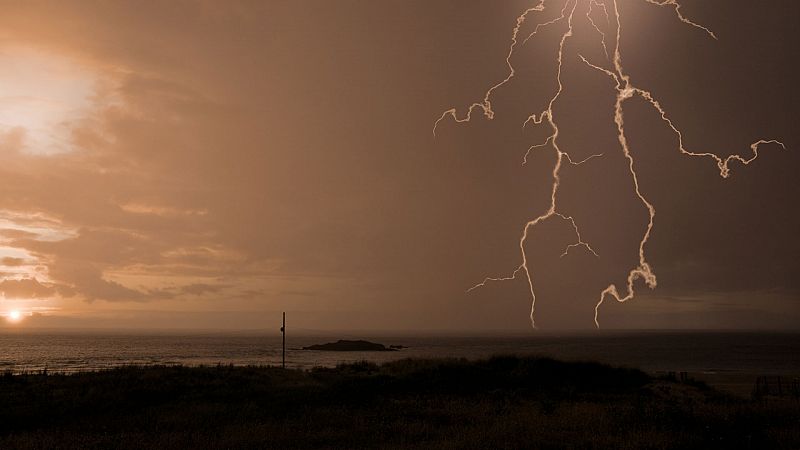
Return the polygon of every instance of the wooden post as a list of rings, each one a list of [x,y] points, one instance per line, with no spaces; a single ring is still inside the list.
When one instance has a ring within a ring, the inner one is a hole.
[[[286,369],[285,368],[286,345],[286,332],[285,328],[286,322],[286,314],[287,313],[283,312],[283,318],[281,330],[282,334],[283,341],[282,346],[282,368]]]

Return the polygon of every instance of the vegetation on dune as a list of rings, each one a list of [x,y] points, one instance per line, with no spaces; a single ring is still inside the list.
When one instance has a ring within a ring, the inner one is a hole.
[[[305,371],[263,367],[123,367],[111,370],[70,375],[50,374],[4,375],[0,380],[0,448],[443,448],[800,448],[800,405],[794,400],[747,401],[726,396],[704,386],[652,378],[637,370],[616,368],[594,363],[568,363],[542,358],[524,358],[508,356],[479,361],[455,360],[403,360],[380,365],[365,362]]]

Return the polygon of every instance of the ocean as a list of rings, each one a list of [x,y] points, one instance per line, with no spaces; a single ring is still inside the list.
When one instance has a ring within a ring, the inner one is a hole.
[[[287,336],[287,366],[306,369],[364,360],[378,363],[404,358],[482,358],[499,354],[536,355],[566,360],[598,361],[618,366],[635,367],[651,373],[675,371],[710,374],[738,373],[743,374],[800,376],[800,333],[686,332],[609,332],[570,334],[532,332],[528,335],[506,336],[397,336],[375,334],[345,335],[324,334]],[[236,365],[281,365],[281,335],[238,334],[234,333],[180,334],[173,333],[147,334],[0,331],[0,371],[17,373],[47,370],[53,372],[71,372],[105,369],[127,364]],[[305,346],[342,339],[363,339],[388,345],[400,345],[408,347],[395,352],[330,352],[301,350]]]

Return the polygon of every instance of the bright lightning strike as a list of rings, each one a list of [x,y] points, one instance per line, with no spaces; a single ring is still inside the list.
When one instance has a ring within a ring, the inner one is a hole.
[[[669,6],[673,7],[677,17],[682,22],[704,31],[711,37],[716,40],[717,36],[709,29],[694,22],[685,17],[680,11],[681,7],[677,0],[644,0],[650,3],[659,6]]]
[[[572,217],[559,212],[557,204],[561,170],[565,161],[571,165],[579,165],[602,155],[593,155],[577,163],[559,147],[559,129],[553,108],[563,91],[562,76],[565,43],[572,37],[577,12],[583,11],[587,22],[601,38],[600,43],[612,68],[607,68],[591,62],[581,55],[577,55],[587,66],[605,74],[615,83],[616,97],[613,115],[620,147],[627,161],[636,196],[649,213],[648,225],[639,245],[638,265],[629,270],[625,289],[622,293],[614,283],[601,291],[594,313],[595,325],[599,328],[599,308],[608,296],[619,302],[625,302],[635,297],[634,283],[640,279],[651,289],[656,287],[657,279],[651,265],[647,262],[645,248],[653,229],[656,210],[641,191],[633,157],[626,136],[623,110],[624,102],[637,96],[645,100],[658,112],[665,123],[677,136],[679,152],[688,156],[710,158],[714,160],[723,178],[729,177],[731,160],[747,165],[757,159],[760,145],[773,144],[785,149],[785,145],[779,141],[762,139],[750,145],[752,156],[748,158],[733,154],[724,158],[710,152],[693,152],[685,148],[683,135],[651,92],[635,86],[624,69],[620,49],[622,26],[617,0],[565,0],[557,18],[538,23],[523,41],[523,45],[545,27],[566,21],[566,29],[561,35],[557,51],[555,77],[557,88],[544,110],[530,115],[523,124],[523,128],[529,124],[539,125],[546,124],[552,132],[544,142],[530,146],[524,156],[522,164],[526,164],[532,150],[551,147],[555,151],[556,159],[552,172],[552,184],[549,208],[540,215],[524,224],[519,242],[522,263],[507,277],[488,277],[466,291],[472,291],[489,283],[516,279],[518,275],[524,274],[530,291],[531,303],[530,320],[534,327],[536,296],[525,246],[530,231],[543,221],[553,218],[559,218],[571,224],[576,240],[567,246],[561,256],[566,256],[571,249],[582,247],[596,257],[600,257],[588,243],[583,241],[578,225]],[[540,0],[538,4],[524,11],[516,20],[506,61],[510,73],[504,79],[487,90],[482,101],[469,106],[461,117],[456,107],[446,110],[436,121],[433,128],[434,137],[440,123],[448,117],[458,123],[470,122],[473,111],[478,107],[489,121],[495,116],[491,101],[492,94],[511,80],[516,74],[511,59],[519,42],[519,33],[531,14],[545,12],[545,0]],[[678,0],[643,0],[658,7],[671,7],[681,22],[703,31],[714,39],[718,38],[711,30],[692,21],[682,14]],[[614,27],[613,56],[609,54],[606,34],[593,18],[594,11],[602,11],[606,25]]]

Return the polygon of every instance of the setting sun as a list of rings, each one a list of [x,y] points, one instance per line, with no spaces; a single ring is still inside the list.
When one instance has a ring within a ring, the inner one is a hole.
[[[22,313],[17,310],[13,310],[8,312],[7,316],[7,320],[11,322],[18,322],[22,320]]]

